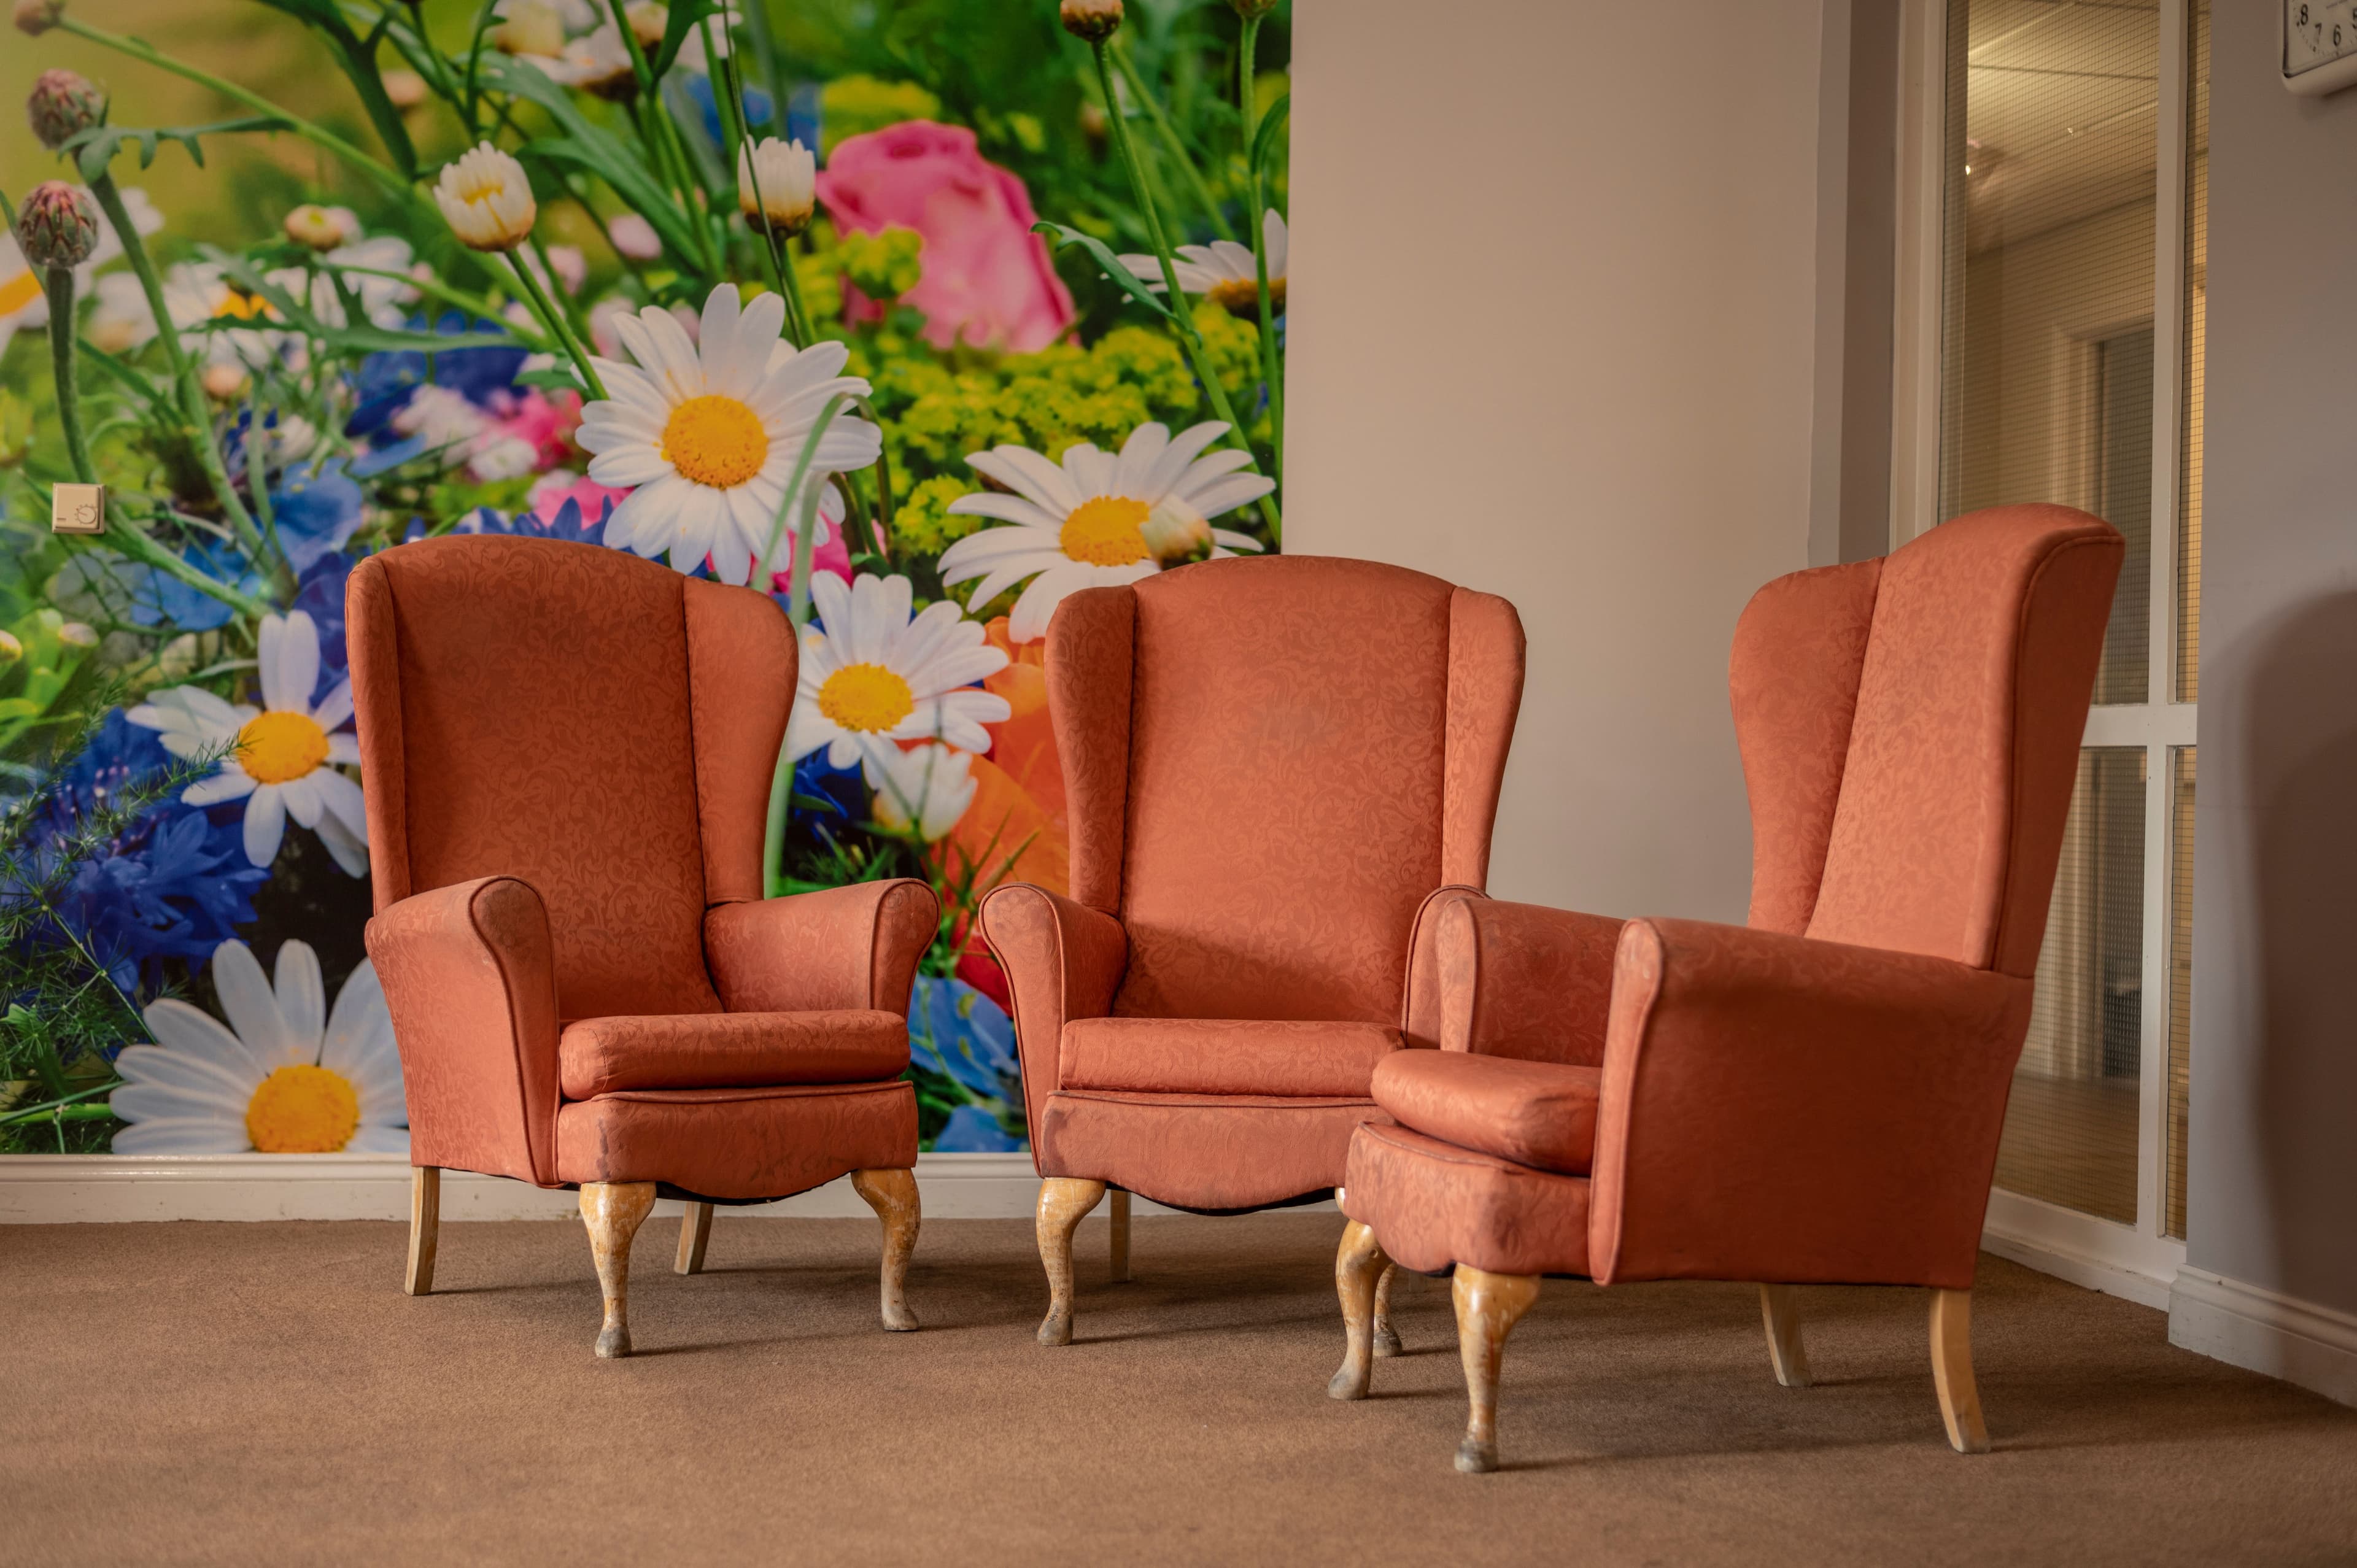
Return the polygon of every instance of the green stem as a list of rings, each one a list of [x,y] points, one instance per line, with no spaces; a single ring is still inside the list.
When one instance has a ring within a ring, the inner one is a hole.
[[[59,413],[70,465],[79,483],[97,484],[97,474],[87,443],[79,408],[74,306],[75,275],[71,266],[48,266],[44,269],[48,314],[48,328]]]
[[[1204,177],[1156,96],[1150,91],[1127,51],[1116,45],[1111,53],[1130,88],[1132,97],[1143,105],[1173,161],[1177,165],[1220,236],[1233,242],[1236,236]],[[1117,102],[1108,101],[1108,114],[1118,113]],[[1256,27],[1257,20],[1245,23],[1247,28]]]
[[[770,26],[767,0],[748,0],[743,10],[758,70],[772,97],[770,131],[782,139],[785,134],[787,96]],[[729,7],[724,0],[723,17],[726,26]]]
[[[97,1095],[110,1094],[113,1089],[123,1086],[119,1079],[96,1087],[59,1097],[37,1105],[12,1110],[0,1117],[0,1126],[37,1120],[73,1108],[77,1110],[91,1109],[79,1105]],[[84,1119],[76,1115],[69,1119]]]
[[[511,333],[537,351],[555,351],[562,346],[554,339],[521,328],[501,316],[496,304],[488,297],[474,295],[433,278],[337,263],[337,271],[399,281],[427,295],[457,306],[473,317],[498,321],[501,328]]]
[[[790,236],[773,241],[773,249],[778,274],[787,306],[790,330],[798,349],[810,347],[814,340],[812,328],[802,295]]]
[[[1216,373],[1178,280],[1175,259],[1150,190],[1144,177],[1113,86],[1106,41],[1100,39],[1091,41],[1100,83],[1108,110],[1108,123],[1141,210],[1164,279],[1172,321],[1215,413],[1226,423],[1228,441],[1258,461],[1248,435],[1237,416]],[[1264,497],[1260,504],[1274,545],[1281,547],[1281,518],[1272,497]]]
[[[735,171],[738,149],[748,134],[741,111],[741,84],[737,81],[732,56],[724,56],[716,48],[708,15],[696,24],[705,43],[707,60],[715,70],[715,98],[724,132],[724,163],[732,177]]]
[[[541,273],[552,303],[561,313],[575,339],[586,343],[588,337],[587,321],[576,300],[566,293],[544,245],[536,231],[527,237],[527,244],[540,263]]]
[[[1270,403],[1272,468],[1282,483],[1285,433],[1281,366],[1275,336],[1273,301],[1267,265],[1265,200],[1258,160],[1254,156],[1261,124],[1254,77],[1254,53],[1262,17],[1247,16],[1243,23],[1240,59],[1240,91],[1250,208],[1251,235],[1257,286],[1257,305],[1265,381]]]
[[[501,254],[523,295],[527,305],[571,360],[593,399],[605,400],[608,395],[585,349],[574,338],[563,315],[549,301],[529,270],[510,254]]]
[[[273,605],[208,575],[161,545],[140,527],[127,526],[104,535],[107,545],[247,616],[257,618],[274,612]]]
[[[752,582],[766,594],[774,576],[770,565],[785,526],[788,509],[806,483],[824,434],[850,400],[838,392],[829,398],[803,442],[764,549],[753,564]],[[793,766],[791,755],[782,739],[771,785],[765,824],[763,856],[765,893],[770,897],[784,893],[783,854]],[[790,584],[790,616],[795,627],[797,641],[809,616],[809,580],[813,558],[818,496],[814,489],[797,537]]]
[[[69,13],[59,16],[54,25],[59,29],[200,84],[259,113],[283,121],[296,134],[352,165],[404,202],[415,202],[419,194],[398,172],[324,127],[296,115],[250,90],[167,56],[143,41],[113,34],[86,24]]]
[[[102,170],[91,182],[91,190],[106,214],[147,300],[199,461],[241,544],[258,566],[272,557],[249,511],[237,495],[222,464],[197,371],[182,343],[152,260],[108,170]],[[281,555],[274,569],[283,596],[291,597],[296,585],[291,567]]]

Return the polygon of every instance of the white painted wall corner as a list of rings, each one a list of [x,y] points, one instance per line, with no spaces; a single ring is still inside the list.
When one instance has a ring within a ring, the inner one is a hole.
[[[2199,1269],[2185,1266],[2177,1273],[2169,1299],[2169,1340],[2173,1345],[2304,1387],[2346,1405],[2357,1406],[2357,1316]]]

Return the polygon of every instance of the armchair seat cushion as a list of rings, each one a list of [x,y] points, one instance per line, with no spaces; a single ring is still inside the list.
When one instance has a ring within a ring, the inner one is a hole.
[[[565,1100],[581,1101],[617,1091],[859,1083],[897,1079],[910,1062],[905,1017],[877,1009],[828,1011],[608,1016],[577,1020],[565,1026],[558,1042],[559,1081]]]
[[[1064,1089],[1178,1094],[1365,1098],[1377,1063],[1404,1047],[1398,1029],[1368,1023],[1135,1017],[1074,1019],[1063,1030],[1060,1079]]]
[[[1602,1072],[1596,1068],[1451,1051],[1405,1050],[1383,1061],[1373,1073],[1372,1094],[1378,1105],[1404,1126],[1446,1143],[1543,1170],[1569,1175],[1588,1175],[1594,1150]]]
[[[1347,1152],[1345,1189],[1338,1196],[1345,1215],[1372,1228],[1385,1253],[1403,1268],[1433,1274],[1459,1263],[1501,1274],[1592,1274],[1587,1240],[1592,1185],[1588,1178],[1545,1172],[1377,1120],[1357,1129]]]

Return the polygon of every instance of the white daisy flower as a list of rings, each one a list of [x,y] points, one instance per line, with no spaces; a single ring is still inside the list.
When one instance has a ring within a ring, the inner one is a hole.
[[[1220,557],[1262,546],[1245,534],[1209,527],[1209,519],[1259,500],[1275,487],[1263,475],[1235,472],[1252,460],[1248,453],[1231,447],[1200,456],[1229,426],[1208,421],[1172,437],[1160,423],[1147,423],[1133,432],[1117,456],[1084,443],[1068,449],[1060,467],[1029,448],[1008,445],[967,457],[971,467],[1011,493],[986,491],[958,499],[947,511],[991,518],[1017,526],[985,529],[954,542],[939,559],[944,585],[980,578],[967,603],[979,607],[1026,578],[1034,579],[1017,600],[1010,618],[1009,639],[1022,643],[1043,638],[1056,605],[1068,594],[1084,587],[1131,583],[1203,553]]]
[[[273,324],[279,317],[267,301],[231,281],[218,264],[202,263],[174,264],[161,280],[165,305],[188,352],[206,364],[258,368],[271,362],[295,338]],[[132,274],[120,273],[98,280],[99,304],[90,323],[93,340],[112,351],[126,351],[152,340],[157,329],[143,289]],[[267,274],[270,283],[299,295],[305,287],[303,272],[292,269]],[[215,323],[258,323],[260,325],[209,329]]]
[[[867,393],[866,381],[840,375],[849,349],[831,339],[798,351],[780,338],[785,309],[780,295],[766,292],[741,308],[735,285],[720,285],[707,296],[695,341],[671,315],[656,307],[608,318],[636,366],[598,359],[596,367],[611,397],[587,404],[576,441],[593,455],[587,477],[612,488],[636,487],[608,520],[604,542],[651,558],[667,553],[673,568],[691,574],[708,559],[720,580],[742,585],[754,576],[755,558],[767,549],[785,489],[806,438],[830,397]],[[805,483],[872,465],[881,453],[881,433],[873,424],[843,412],[820,440]],[[823,525],[813,542],[814,548],[829,536]],[[800,522],[799,497],[788,521]]]
[[[0,353],[5,353],[16,331],[45,328],[48,318],[46,295],[38,271],[27,263],[11,231],[0,224]],[[75,268],[77,299],[90,297],[94,286],[102,291],[116,274],[92,284],[96,269],[124,254],[121,241],[102,211],[99,218],[99,237],[91,256]],[[119,193],[140,235],[154,233],[164,226],[164,219],[140,188],[124,188]],[[118,274],[136,291],[135,276]]]
[[[873,809],[877,822],[899,832],[916,832],[925,843],[937,843],[953,829],[973,802],[979,784],[971,775],[973,754],[929,742],[877,758],[878,765],[869,770],[874,789]]]
[[[164,748],[181,758],[220,755],[219,772],[187,787],[180,799],[199,807],[244,798],[243,844],[251,864],[267,868],[281,847],[286,816],[316,832],[340,867],[356,877],[368,871],[363,794],[359,784],[337,768],[361,761],[356,737],[347,727],[354,711],[349,680],[339,682],[314,706],[310,701],[321,661],[316,627],[306,611],[264,617],[258,644],[264,708],[230,703],[200,687],[180,686],[160,691],[126,714],[131,722],[160,732]]]
[[[985,628],[965,618],[954,601],[938,601],[911,618],[912,590],[908,577],[861,575],[850,585],[831,573],[815,575],[812,586],[819,623],[803,628],[797,694],[785,742],[795,761],[824,746],[833,768],[862,764],[871,787],[881,789],[892,772],[900,740],[935,740],[973,752],[987,751],[992,738],[984,725],[1011,717],[1008,701],[972,684],[1007,666],[1008,655],[987,643]]]
[[[291,1154],[339,1152],[407,1154],[410,1141],[401,1067],[386,1002],[371,963],[364,960],[347,980],[328,1012],[317,956],[307,943],[288,939],[278,950],[275,990],[243,941],[224,941],[212,955],[210,974],[229,1026],[188,1003],[168,998],[149,1004],[143,1015],[157,1044],[124,1047],[115,1064],[127,1082],[109,1098],[111,1111],[132,1125],[114,1135],[113,1150],[130,1155]]]
[[[1257,315],[1257,268],[1250,247],[1223,239],[1205,245],[1181,245],[1175,252],[1174,270],[1182,292],[1206,296],[1235,316],[1254,319]],[[1289,237],[1285,220],[1273,208],[1265,213],[1264,234],[1273,312],[1284,313]],[[1159,263],[1153,255],[1125,254],[1118,258],[1126,268],[1156,292],[1167,292]]]

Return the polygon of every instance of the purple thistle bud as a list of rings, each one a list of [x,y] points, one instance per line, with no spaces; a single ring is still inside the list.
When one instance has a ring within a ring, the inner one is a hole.
[[[16,238],[28,263],[40,267],[72,267],[87,260],[96,248],[100,231],[99,216],[94,201],[86,194],[61,181],[48,181],[35,188],[26,199],[19,212]]]
[[[73,135],[104,123],[109,104],[105,91],[75,71],[54,68],[40,74],[26,104],[31,130],[46,149],[58,150]]]

